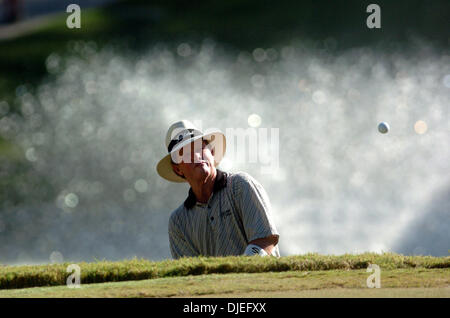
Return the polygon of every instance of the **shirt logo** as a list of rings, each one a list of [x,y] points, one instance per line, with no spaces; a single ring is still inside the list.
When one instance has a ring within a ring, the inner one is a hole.
[[[230,209],[229,209],[225,211],[220,213],[220,216],[223,218],[225,218],[231,215],[232,213]]]

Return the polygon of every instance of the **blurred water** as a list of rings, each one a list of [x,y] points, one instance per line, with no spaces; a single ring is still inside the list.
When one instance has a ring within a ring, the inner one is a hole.
[[[141,257],[157,260],[169,257],[167,222],[171,211],[184,201],[189,186],[168,183],[156,175],[155,164],[165,155],[164,142],[166,130],[171,123],[183,118],[202,123],[203,129],[214,127],[224,130],[228,128],[279,128],[279,169],[270,174],[263,174],[258,163],[234,163],[231,157],[224,164],[227,171],[247,171],[264,185],[272,202],[274,217],[280,234],[280,248],[283,255],[313,252],[337,254],[370,251],[391,251],[421,254],[446,255],[449,244],[449,197],[444,194],[449,185],[449,133],[450,61],[448,52],[435,51],[423,43],[411,54],[364,48],[341,52],[313,49],[300,43],[276,48],[257,48],[251,52],[229,52],[209,39],[198,45],[183,43],[172,49],[159,44],[142,56],[116,52],[112,46],[98,51],[94,42],[70,44],[71,53],[66,56],[50,55],[46,62],[50,77],[38,87],[21,86],[16,90],[24,116],[7,115],[0,119],[0,135],[21,145],[26,160],[33,166],[15,187],[28,200],[19,205],[1,201],[0,222],[0,263],[73,261]],[[387,122],[392,130],[381,135],[376,128],[381,121]],[[3,175],[17,173],[17,167],[3,165]],[[435,227],[422,232],[419,220],[424,219]],[[38,177],[48,181],[46,186],[26,181]],[[433,234],[440,238],[437,246]],[[45,194],[52,200],[43,201]]]

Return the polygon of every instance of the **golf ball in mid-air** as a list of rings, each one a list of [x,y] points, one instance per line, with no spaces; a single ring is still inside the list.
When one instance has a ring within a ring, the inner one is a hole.
[[[388,132],[389,130],[389,125],[385,122],[381,122],[378,126],[378,130],[379,132],[384,134]]]

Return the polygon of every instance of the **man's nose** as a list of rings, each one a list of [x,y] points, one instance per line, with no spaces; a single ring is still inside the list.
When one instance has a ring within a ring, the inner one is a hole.
[[[191,144],[190,151],[190,157],[191,163],[196,163],[200,162],[203,158],[202,159],[203,153],[201,144],[196,143],[198,142],[194,142]]]
[[[194,163],[198,163],[202,161],[203,157],[203,155],[202,151],[198,152],[196,150],[193,154],[193,158],[192,158]]]

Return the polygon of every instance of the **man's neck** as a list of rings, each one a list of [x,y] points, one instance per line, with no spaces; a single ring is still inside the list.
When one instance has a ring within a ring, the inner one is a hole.
[[[215,180],[217,176],[217,170],[213,168],[212,174],[207,177],[206,179],[198,181],[199,182],[193,182],[190,184],[193,192],[198,202],[204,203],[208,202],[208,201],[210,197],[213,192]]]

